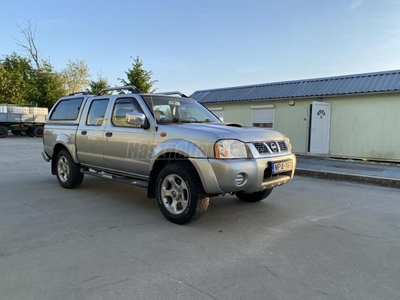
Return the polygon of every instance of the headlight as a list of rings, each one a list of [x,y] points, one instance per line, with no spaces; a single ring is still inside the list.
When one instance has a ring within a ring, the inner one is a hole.
[[[285,137],[285,141],[287,145],[289,151],[290,150],[291,151],[292,150],[292,146],[289,138],[287,137]]]
[[[221,140],[215,143],[215,157],[218,158],[248,158],[248,155],[246,147],[244,143],[240,141],[236,140]]]

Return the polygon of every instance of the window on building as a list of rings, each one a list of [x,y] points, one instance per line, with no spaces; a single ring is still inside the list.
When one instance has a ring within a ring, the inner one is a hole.
[[[273,105],[268,105],[264,106],[253,106],[251,107],[252,113],[252,126],[257,127],[273,129],[274,127],[274,109]]]

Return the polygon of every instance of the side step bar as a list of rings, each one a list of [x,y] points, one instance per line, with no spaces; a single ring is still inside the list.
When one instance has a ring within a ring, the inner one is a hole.
[[[115,181],[136,186],[143,188],[147,188],[148,186],[148,181],[136,179],[120,176],[114,175],[107,173],[101,172],[91,171],[86,168],[81,168],[80,171],[81,173],[101,178],[114,180]]]

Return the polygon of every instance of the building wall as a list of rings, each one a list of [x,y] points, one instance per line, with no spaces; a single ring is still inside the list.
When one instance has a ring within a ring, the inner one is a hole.
[[[332,107],[331,152],[331,156],[339,156],[359,158],[400,161],[400,94],[386,94],[384,95],[374,95],[347,97],[339,97],[331,99]]]
[[[330,142],[330,156],[377,160],[400,161],[400,94],[378,94],[374,95],[367,95],[323,98],[322,102],[332,103]],[[236,122],[246,125],[251,125],[251,106],[258,105],[273,105],[275,110],[274,117],[274,129],[288,136],[292,142],[293,152],[299,154],[307,154],[308,145],[309,105],[317,99],[295,99],[295,106],[289,106],[289,100],[246,102],[210,104],[206,107],[224,107],[224,122]]]
[[[224,111],[224,122],[235,122],[243,125],[250,126],[252,125],[252,116],[251,107],[261,105],[274,105],[274,129],[284,134],[290,138],[294,153],[306,153],[307,145],[307,115],[310,101],[298,100],[294,106],[289,106],[289,100],[279,100],[277,101],[258,101],[233,103],[205,104],[209,108],[223,107]]]

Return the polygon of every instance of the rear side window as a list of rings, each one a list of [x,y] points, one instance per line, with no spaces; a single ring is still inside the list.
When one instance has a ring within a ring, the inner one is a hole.
[[[73,99],[69,99],[63,100],[58,103],[51,116],[50,115],[50,120],[76,120],[83,100],[83,98],[77,98]]]
[[[108,99],[103,99],[101,100],[94,100],[91,104],[88,115],[86,124],[89,125],[95,126],[99,126],[103,125],[104,117],[108,103]]]

